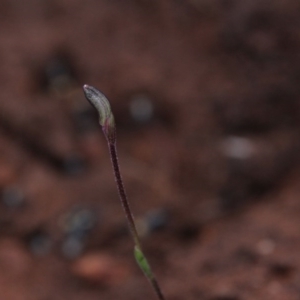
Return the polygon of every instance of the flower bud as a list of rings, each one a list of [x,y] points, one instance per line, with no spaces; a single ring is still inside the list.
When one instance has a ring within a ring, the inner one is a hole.
[[[95,88],[91,86],[87,85],[84,85],[83,88],[85,96],[90,103],[95,107],[99,114],[99,122],[102,127],[102,129],[108,142],[112,144],[115,143],[116,137],[116,131],[114,117],[111,110],[110,104],[107,98],[99,91]]]

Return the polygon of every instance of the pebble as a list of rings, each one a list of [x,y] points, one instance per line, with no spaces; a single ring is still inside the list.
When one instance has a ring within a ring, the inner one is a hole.
[[[275,251],[275,244],[272,240],[268,239],[261,239],[257,244],[257,249],[259,253],[259,254],[264,255],[268,255]]]
[[[94,212],[90,209],[86,208],[74,208],[68,213],[64,216],[62,224],[63,228],[63,232],[64,231],[66,235],[75,235],[80,237],[84,237],[95,225],[96,221],[96,216]]]
[[[223,140],[221,145],[222,151],[224,155],[230,158],[242,160],[251,158],[252,157],[256,150],[255,144],[249,138],[236,136],[229,136]]]
[[[146,95],[140,94],[142,95],[135,95],[131,100],[129,106],[130,113],[133,119],[137,122],[142,123],[146,123],[150,121],[152,119],[154,110],[153,104],[150,98]]]
[[[74,259],[80,256],[84,248],[84,244],[82,240],[76,237],[71,236],[69,237],[68,237],[63,241],[61,251],[62,249],[62,253],[64,256],[65,257],[69,259]]]
[[[62,229],[65,236],[61,248],[62,253],[66,258],[70,259],[74,259],[81,255],[85,247],[85,242],[87,237],[89,233],[95,225],[96,221],[96,217],[94,212],[90,209],[86,208],[75,208],[65,215],[62,220]]]
[[[25,199],[25,197],[23,191],[18,187],[14,185],[12,185],[5,187],[2,191],[1,197],[1,201],[9,208],[16,208],[20,206],[24,203]]]
[[[169,213],[164,209],[159,209],[155,210],[152,210],[147,213],[143,218],[138,218],[136,221],[137,228],[138,232],[141,237],[144,237],[154,232],[162,229],[166,227],[169,221]]]
[[[99,252],[92,253],[86,254],[74,262],[71,267],[71,272],[76,276],[88,282],[93,284],[106,285],[114,285],[122,283],[130,274],[129,268],[126,263],[108,254],[103,253]]]
[[[51,239],[49,235],[45,232],[41,230],[37,230],[28,236],[28,243],[30,251],[35,255],[38,256],[44,256],[50,253],[53,244]]]
[[[162,229],[168,224],[169,219],[169,215],[167,211],[163,209],[156,209],[158,210],[153,210],[149,212],[148,212],[146,217],[150,231],[154,231]]]

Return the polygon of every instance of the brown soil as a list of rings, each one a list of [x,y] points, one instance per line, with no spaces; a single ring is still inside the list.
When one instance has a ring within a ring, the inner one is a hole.
[[[24,1],[2,0],[0,4],[1,83],[0,106],[0,300],[37,300],[156,299],[150,287],[134,262],[131,241],[117,193],[105,141],[97,122],[96,114],[84,98],[80,85],[87,83],[101,89],[110,99],[117,122],[119,157],[126,187],[147,255],[168,300],[186,299],[221,300],[295,300],[300,298],[300,202],[299,135],[300,100],[299,80],[300,69],[299,2],[294,0],[283,1],[231,0],[216,1],[202,0],[171,1],[65,0]]]

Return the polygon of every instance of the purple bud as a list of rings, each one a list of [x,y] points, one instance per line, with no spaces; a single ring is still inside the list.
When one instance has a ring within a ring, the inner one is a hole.
[[[114,117],[111,110],[110,104],[107,98],[99,91],[95,88],[91,86],[87,85],[84,85],[83,88],[85,96],[90,103],[95,107],[99,114],[99,122],[105,135],[108,142],[112,144],[115,143],[116,137],[116,133]]]

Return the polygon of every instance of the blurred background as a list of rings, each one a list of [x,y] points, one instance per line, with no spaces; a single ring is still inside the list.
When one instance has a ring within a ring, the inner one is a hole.
[[[133,260],[132,244],[118,197],[105,140],[98,124],[96,113],[83,96],[82,84],[90,84],[101,90],[110,100],[117,124],[119,158],[125,184],[145,250],[167,299],[243,300],[252,299],[300,299],[300,233],[299,141],[300,91],[300,35],[299,2],[294,0],[281,1],[192,0],[155,1],[143,0],[59,0],[0,0],[0,249],[0,300],[38,300],[155,299],[153,292]]]

